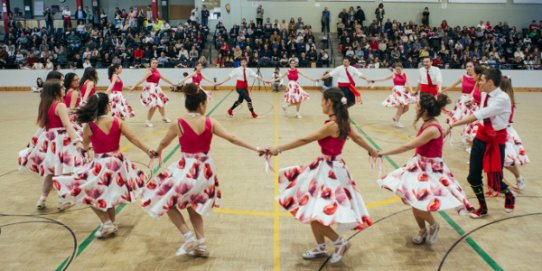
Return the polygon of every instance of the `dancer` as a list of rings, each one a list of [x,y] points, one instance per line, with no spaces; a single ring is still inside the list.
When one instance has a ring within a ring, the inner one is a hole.
[[[442,86],[442,75],[440,69],[437,67],[432,66],[431,59],[429,56],[423,58],[422,62],[423,66],[419,69],[418,92],[425,92],[429,93],[434,96],[441,92]]]
[[[477,65],[473,68],[474,73],[475,85],[471,94],[473,99],[468,99],[465,103],[465,107],[467,107],[470,111],[469,115],[475,112],[480,108],[480,103],[481,97],[480,86],[479,82],[483,72],[485,71],[485,68]],[[478,129],[478,120],[470,123],[466,124],[461,133],[461,137],[462,137],[461,141],[467,145],[466,150],[469,154],[471,150],[472,143],[477,133]],[[447,122],[448,125],[452,122]]]
[[[120,64],[112,64],[108,69],[108,76],[110,81],[110,85],[106,91],[110,97],[111,105],[110,109],[113,117],[121,118],[123,120],[134,117],[135,115],[132,108],[128,103],[126,99],[122,93],[123,87],[123,82],[120,77],[120,73],[124,70]]]
[[[46,200],[52,188],[52,177],[72,173],[75,168],[82,165],[83,159],[78,150],[83,147],[80,139],[77,135],[69,119],[67,107],[62,101],[61,83],[57,80],[47,80],[41,93],[41,100],[39,106],[37,123],[40,128],[25,149],[19,152],[18,162],[21,169],[27,169],[44,177],[41,195],[36,204],[38,210],[46,208]],[[59,197],[58,210],[64,210],[67,206],[61,197]]]
[[[166,117],[165,112],[165,106],[169,100],[168,98],[160,88],[159,83],[161,79],[173,86],[177,86],[173,82],[161,75],[158,69],[158,61],[153,57],[150,62],[150,68],[146,72],[142,79],[138,81],[135,85],[130,88],[130,91],[132,91],[137,87],[144,81],[146,81],[146,83],[142,93],[140,97],[142,104],[148,108],[146,126],[152,129],[153,125],[151,120],[157,108],[162,116],[162,120],[166,123],[170,123],[172,121]]]
[[[187,83],[186,81],[190,79],[192,80],[192,83],[196,84],[201,90],[205,92],[208,97],[209,100],[213,99],[212,98],[212,93],[204,90],[201,86],[201,81],[204,80],[208,82],[214,86],[215,84],[216,83],[206,77],[201,71],[203,70],[203,65],[201,62],[197,62],[195,67],[194,72],[184,77],[178,84],[178,85],[182,85]]]
[[[414,217],[419,227],[419,231],[412,239],[413,243],[419,245],[425,242],[430,245],[436,242],[440,226],[433,217],[431,212],[440,211],[455,208],[461,214],[466,214],[472,207],[462,189],[450,170],[443,161],[442,154],[444,139],[443,131],[437,119],[443,109],[450,101],[445,94],[438,94],[436,98],[428,93],[420,93],[420,98],[416,108],[416,122],[422,118],[423,123],[418,132],[416,138],[402,146],[388,151],[379,151],[378,156],[397,154],[416,149],[414,156],[409,159],[405,166],[395,170],[378,180],[380,186],[394,192],[401,197],[404,203],[411,206]],[[429,226],[429,232],[426,227],[426,222]]]
[[[515,206],[515,197],[508,187],[503,181],[503,168],[505,157],[505,145],[507,138],[507,128],[510,118],[512,105],[509,96],[499,88],[502,78],[501,70],[495,69],[488,69],[483,73],[479,82],[481,91],[483,91],[481,108],[463,119],[450,124],[444,134],[447,134],[453,127],[470,123],[477,120],[481,122],[478,126],[478,131],[474,140],[470,156],[468,180],[479,202],[480,206],[478,210],[473,210],[470,214],[472,218],[479,218],[487,215],[488,209],[483,191],[482,176],[482,169],[487,175],[488,187],[497,192],[497,193],[504,192],[505,196],[505,212],[512,212]]]
[[[392,94],[388,96],[386,100],[382,104],[383,106],[388,107],[398,107],[395,115],[392,119],[396,127],[400,128],[404,128],[404,125],[400,121],[401,116],[406,113],[409,109],[409,105],[417,102],[417,98],[412,90],[411,86],[409,85],[406,73],[403,72],[403,67],[401,63],[396,63],[394,66],[394,70],[391,75],[384,78],[380,79],[371,80],[371,82],[381,81],[385,81],[393,79],[394,87],[392,90]]]
[[[466,74],[460,78],[450,86],[442,91],[447,92],[461,83],[462,93],[460,97],[455,105],[453,109],[448,116],[446,120],[447,124],[458,121],[471,114],[477,109],[472,106],[467,106],[469,102],[473,100],[473,92],[476,85],[476,74],[474,70],[474,66],[473,62],[466,62]]]
[[[98,81],[98,77],[97,70],[91,67],[87,67],[84,71],[83,75],[80,81],[80,85],[79,87],[81,95],[82,96],[81,103],[86,103],[89,97],[93,96],[96,92],[96,85]]]
[[[63,101],[67,108],[70,114],[74,112],[76,108],[80,105],[81,101],[80,93],[78,89],[79,89],[79,78],[77,74],[71,72],[66,74],[64,82],[64,87],[66,92],[64,96]]]
[[[357,102],[362,103],[361,94],[357,91],[356,86],[354,79],[355,77],[368,81],[370,80],[354,67],[350,66],[351,60],[346,56],[343,60],[343,65],[336,68],[322,77],[321,80],[324,80],[330,77],[336,77],[338,82],[338,87],[342,90],[344,95],[347,99],[347,104],[349,108]]]
[[[239,95],[237,99],[227,112],[230,117],[233,117],[233,110],[238,106],[243,103],[244,100],[246,100],[250,111],[253,118],[258,118],[258,115],[255,113],[250,95],[250,91],[248,88],[248,84],[247,77],[251,77],[266,82],[252,70],[247,68],[247,59],[242,57],[240,62],[241,66],[232,70],[228,77],[219,83],[215,83],[216,87],[228,81],[233,78],[237,79],[236,86],[236,90]]]
[[[309,77],[296,68],[297,63],[293,58],[290,62],[290,68],[281,76],[277,78],[272,80],[272,82],[279,82],[286,76],[289,80],[285,95],[284,94],[285,104],[281,107],[286,114],[288,106],[296,106],[296,118],[302,118],[300,111],[301,103],[309,98],[309,94],[303,90],[297,81],[300,75],[312,81],[317,82],[318,80]]]
[[[323,154],[310,164],[302,166],[295,166],[281,169],[279,175],[279,191],[278,202],[297,219],[304,224],[310,224],[317,243],[316,248],[303,253],[303,259],[313,259],[327,256],[325,236],[335,244],[335,251],[329,260],[333,263],[340,261],[350,246],[347,240],[343,239],[331,226],[338,223],[337,232],[341,232],[349,229],[362,230],[373,224],[370,218],[362,197],[344,162],[340,157],[344,144],[349,136],[358,145],[368,151],[370,155],[376,155],[376,150],[372,148],[350,127],[347,103],[347,99],[339,88],[332,88],[324,92],[321,104],[323,113],[329,116],[323,127],[316,132],[287,144],[282,145],[275,148],[268,148],[268,152],[274,155],[317,141],[321,148]]]
[[[524,166],[530,162],[520,137],[512,125],[516,106],[514,95],[514,91],[512,85],[512,81],[510,77],[504,76],[500,85],[501,89],[508,94],[512,105],[511,113],[508,126],[507,127],[507,138],[505,150],[505,157],[504,166],[513,174],[516,179],[516,185],[519,190],[523,190],[526,186],[525,181],[519,170],[518,166]]]
[[[221,137],[236,145],[255,151],[261,155],[265,152],[232,135],[223,128],[218,121],[205,116],[207,105],[207,96],[194,84],[189,84],[184,87],[185,97],[185,106],[188,112],[171,125],[168,132],[162,140],[156,152],[159,157],[162,152],[174,139],[178,138],[181,150],[181,158],[159,174],[147,184],[142,195],[142,205],[149,214],[154,217],[161,216],[166,213],[172,222],[184,236],[184,242],[176,252],[177,256],[188,254],[196,256],[207,257],[209,253],[205,244],[202,215],[207,215],[211,213],[213,207],[219,207],[221,196],[214,164],[209,154],[211,142],[213,135]],[[189,229],[180,210],[187,209],[195,234]]]
[[[83,140],[83,151],[88,150],[91,143],[95,154],[93,160],[77,170],[70,176],[58,176],[53,178],[54,186],[62,197],[69,203],[88,204],[101,221],[99,229],[93,234],[98,238],[105,238],[110,236],[118,230],[115,220],[115,207],[120,204],[128,203],[134,200],[143,187],[147,176],[140,170],[119,151],[119,146],[121,135],[125,136],[130,142],[152,157],[155,153],[137,139],[133,133],[123,121],[116,117],[110,117],[110,103],[107,93],[97,93],[89,98],[88,102],[76,110],[77,119],[82,123],[89,123],[84,127]]]

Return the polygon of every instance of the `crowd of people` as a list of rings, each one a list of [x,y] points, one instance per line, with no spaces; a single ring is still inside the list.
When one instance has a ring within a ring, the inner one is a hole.
[[[522,30],[499,21],[495,26],[489,21],[481,21],[477,26],[450,26],[445,19],[438,25],[430,25],[430,11],[426,7],[422,13],[422,23],[417,25],[414,21],[405,22],[389,19],[384,19],[385,12],[384,5],[380,5],[375,11],[376,19],[368,23],[361,7],[345,9],[338,15],[337,32],[339,40],[338,51],[345,56],[353,57],[360,68],[389,68],[395,63],[400,63],[406,68],[417,68],[420,64],[420,60],[427,55],[433,59],[433,65],[440,68],[461,69],[469,62],[501,69],[541,69],[541,51],[542,41],[541,37],[542,21],[533,20],[529,27]],[[326,28],[325,20],[329,15],[324,11],[322,15],[322,30]]]
[[[116,8],[114,20],[109,20],[103,9],[100,14],[85,12],[83,17],[81,9],[75,12],[75,16],[71,16],[67,6],[61,14],[64,21],[63,28],[55,29],[53,25],[54,14],[48,8],[45,12],[46,27],[38,28],[24,28],[15,22],[0,44],[0,68],[27,69],[84,68],[88,67],[105,68],[113,64],[120,64],[125,67],[139,67],[144,63],[148,63],[151,58],[157,58],[161,67],[192,66],[198,61],[208,62],[203,58],[202,51],[206,43],[208,32],[208,27],[190,20],[175,27],[170,26],[167,22],[159,20],[153,20],[144,9],[131,8],[127,11]],[[78,21],[76,26],[71,25],[74,18]]]
[[[209,31],[207,9],[200,10],[194,9],[188,21],[173,27],[164,21],[151,19],[150,11],[133,7],[128,10],[116,8],[114,19],[109,20],[104,10],[98,12],[80,8],[72,14],[67,6],[62,9],[63,28],[53,29],[54,14],[49,8],[45,12],[46,28],[21,28],[15,23],[0,45],[0,68],[37,69],[107,67],[111,64],[120,64],[124,67],[138,68],[152,58],[157,58],[160,67],[194,67],[197,62],[219,67],[239,67],[241,57],[247,58],[249,67],[287,67],[293,58],[300,67],[329,67],[333,56],[328,49],[329,42],[325,34],[322,41],[316,39],[311,25],[304,22],[301,17],[288,20],[264,18],[264,10],[261,6],[256,9],[256,21],[244,19],[228,29],[219,21],[212,37],[217,54],[208,60],[203,52]],[[402,22],[385,17],[384,4],[379,4],[374,13],[374,20],[368,21],[362,7],[344,9],[339,13],[336,27],[338,38],[338,54],[352,58],[357,68],[389,68],[395,63],[400,63],[406,68],[417,68],[424,56],[431,56],[434,65],[440,68],[461,69],[469,62],[504,69],[541,69],[542,21],[534,21],[526,28],[522,29],[500,22],[495,25],[488,21],[482,21],[476,26],[450,26],[445,19],[438,25],[431,25],[429,8],[425,8],[421,14],[421,25],[412,21]],[[329,33],[330,11],[326,7],[322,12],[322,33]]]

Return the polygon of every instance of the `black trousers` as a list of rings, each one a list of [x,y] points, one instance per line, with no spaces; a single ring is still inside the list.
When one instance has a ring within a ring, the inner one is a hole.
[[[252,102],[251,98],[248,93],[248,90],[244,88],[236,88],[237,93],[239,94],[238,98],[239,99],[235,102],[241,104],[245,99],[248,102]]]
[[[354,94],[348,87],[340,87],[344,95],[347,99],[347,106],[350,107],[354,105],[356,101],[356,98]]]
[[[482,184],[483,163],[483,159],[487,144],[479,139],[475,138],[473,144],[471,151],[470,158],[469,170],[469,174],[467,178],[468,181],[471,186],[478,186]],[[505,147],[504,143],[499,145],[501,157],[501,167],[504,167],[505,153]],[[503,191],[507,189],[508,186],[504,183],[502,179],[500,181],[501,188]]]

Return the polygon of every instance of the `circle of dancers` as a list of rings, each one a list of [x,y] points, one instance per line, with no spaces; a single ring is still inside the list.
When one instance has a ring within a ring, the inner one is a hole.
[[[441,227],[431,213],[452,209],[476,219],[489,214],[486,196],[505,195],[504,210],[509,213],[516,207],[513,189],[522,190],[527,186],[518,168],[530,162],[522,142],[512,124],[516,106],[511,78],[494,69],[486,69],[467,62],[465,74],[450,86],[442,89],[442,73],[425,58],[419,71],[418,92],[414,92],[401,65],[396,63],[391,74],[383,78],[369,79],[351,65],[347,57],[342,65],[320,78],[311,78],[297,69],[295,61],[290,61],[290,69],[273,80],[266,80],[247,67],[247,59],[240,59],[241,66],[232,70],[226,79],[214,83],[202,74],[203,65],[197,64],[194,72],[176,84],[161,75],[155,59],[150,60],[150,67],[130,91],[145,82],[140,100],[147,109],[146,127],[153,127],[151,120],[157,108],[164,122],[171,123],[167,132],[156,148],[150,147],[140,141],[125,121],[135,115],[123,94],[122,67],[114,64],[108,68],[109,85],[105,93],[96,92],[98,77],[95,68],[86,68],[80,81],[75,73],[62,74],[54,71],[49,74],[41,92],[37,121],[38,129],[18,158],[19,167],[43,176],[42,190],[35,207],[40,210],[47,207],[47,197],[54,188],[58,195],[58,210],[64,210],[74,205],[89,205],[100,223],[94,237],[105,239],[119,231],[114,208],[120,204],[137,203],[152,217],[167,215],[184,240],[176,252],[176,256],[210,257],[205,236],[203,217],[212,213],[212,209],[220,207],[221,195],[217,170],[210,155],[213,136],[217,136],[268,159],[316,141],[321,153],[312,162],[281,168],[278,174],[279,194],[276,201],[300,223],[310,225],[316,243],[299,256],[307,260],[329,257],[331,263],[340,262],[351,245],[344,235],[347,230],[358,231],[369,228],[373,223],[360,191],[341,156],[345,143],[348,138],[363,149],[374,163],[381,164],[381,157],[407,152],[414,152],[405,165],[378,178],[377,184],[399,196],[405,205],[409,205],[418,228],[411,241],[416,245],[435,244]],[[216,87],[234,78],[238,98],[226,113],[233,118],[234,109],[246,101],[252,118],[259,118],[252,105],[248,77],[270,83],[287,77],[289,81],[284,97],[284,112],[290,106],[296,106],[296,117],[301,119],[300,106],[310,96],[297,82],[300,75],[312,81],[335,77],[339,87],[323,91],[320,106],[326,120],[320,128],[288,143],[273,147],[260,148],[230,133],[217,120],[206,115],[211,94],[200,87],[203,79]],[[405,127],[399,120],[411,107],[415,107],[415,123],[421,123],[415,138],[399,147],[387,150],[378,150],[370,146],[350,124],[349,107],[362,102],[354,77],[371,82],[393,80],[393,87],[389,96],[382,103],[383,107],[397,107],[393,120],[395,127]],[[469,201],[458,181],[443,159],[444,138],[458,126],[464,126],[461,132],[462,141],[470,152],[468,181],[479,204],[477,209]],[[152,178],[139,169],[119,149],[122,135],[151,159],[161,159],[163,150],[176,140],[180,146],[178,159]],[[169,99],[159,85],[161,79],[173,86],[182,85],[186,113],[171,121],[164,112]],[[444,110],[451,100],[442,92],[452,89],[461,83],[461,94],[452,111]],[[516,179],[515,188],[504,182],[503,168],[508,169]],[[331,254],[327,248],[327,239],[335,247]],[[440,124],[438,117],[445,114],[445,124]],[[183,215],[184,209],[191,223],[191,228]]]

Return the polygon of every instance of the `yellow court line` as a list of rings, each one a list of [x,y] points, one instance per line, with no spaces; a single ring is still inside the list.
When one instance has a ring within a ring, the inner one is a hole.
[[[278,170],[279,163],[278,162],[278,156],[274,156],[274,166],[275,170],[274,179],[274,196],[273,200],[274,204],[274,211],[273,215],[274,219],[274,233],[273,256],[273,261],[274,271],[280,271],[280,216],[280,207],[278,203],[275,199],[278,197],[279,194],[278,187],[279,189],[278,180],[279,175]],[[275,118],[274,123],[275,128],[274,145],[278,147],[279,135],[279,114],[278,110],[279,106],[279,96],[275,94]]]
[[[391,130],[374,127],[374,126],[367,125],[363,127],[365,127],[377,132],[380,132],[392,135],[393,136],[404,139],[408,141],[410,141],[412,138],[409,136],[403,133],[400,133],[392,131]]]

